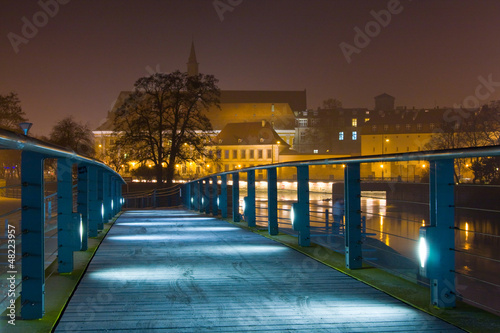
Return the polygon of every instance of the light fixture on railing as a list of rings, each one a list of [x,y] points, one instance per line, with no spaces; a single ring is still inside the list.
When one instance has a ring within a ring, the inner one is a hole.
[[[25,135],[27,136],[29,131],[33,124],[28,122],[23,122],[19,124],[20,128],[23,130],[24,134]]]

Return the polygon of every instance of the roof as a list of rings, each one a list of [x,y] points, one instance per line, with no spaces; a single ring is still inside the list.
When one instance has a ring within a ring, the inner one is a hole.
[[[376,99],[382,98],[386,98],[388,97],[392,99],[394,99],[396,98],[386,93],[383,93],[379,95],[374,97]]]
[[[214,130],[221,130],[227,123],[244,122],[251,122],[265,120],[273,123],[276,129],[295,129],[295,118],[293,111],[306,110],[306,90],[300,91],[252,91],[222,90],[220,98],[220,108],[211,107],[206,115],[210,120]],[[94,131],[113,131],[114,113],[132,93],[132,91],[121,91],[106,119]],[[275,107],[271,108],[271,104],[276,104]]]
[[[288,145],[275,131],[269,122],[244,122],[242,123],[230,123],[226,125],[214,140],[214,143],[218,145],[267,145],[280,143],[283,147],[288,147]]]
[[[289,104],[292,111],[301,111],[307,109],[306,90],[300,91],[257,91],[248,90],[250,91],[236,90],[221,90],[220,102],[223,103],[285,103]]]

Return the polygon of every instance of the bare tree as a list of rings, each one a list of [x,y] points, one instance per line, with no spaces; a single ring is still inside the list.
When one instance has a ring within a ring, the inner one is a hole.
[[[49,141],[60,146],[65,147],[74,151],[79,154],[91,157],[95,156],[94,139],[93,134],[88,125],[84,125],[75,121],[72,116],[64,118],[56,123],[51,132],[49,137]]]
[[[498,144],[500,136],[500,114],[498,109],[488,107],[486,105],[477,110],[462,110],[459,113],[467,116],[453,118],[455,121],[445,121],[441,124],[440,131],[434,135],[426,146],[426,149],[448,149],[485,146]],[[474,182],[490,182],[499,178],[495,173],[499,173],[496,166],[498,164],[497,159],[472,158],[470,168],[474,174]],[[455,159],[455,180],[458,182],[467,162],[465,159]]]
[[[339,100],[334,98],[330,98],[323,101],[322,109],[337,109],[342,108],[342,102]]]
[[[142,163],[149,161],[154,164],[155,172],[158,186],[163,186],[163,164],[166,168],[165,177],[168,185],[173,181],[176,162],[194,160],[198,156],[204,156],[208,154],[205,147],[210,141],[209,134],[212,128],[209,120],[205,114],[212,105],[219,106],[220,89],[216,85],[218,81],[214,76],[201,74],[190,76],[179,71],[168,74],[156,73],[148,77],[141,78],[136,81],[134,91],[124,103],[116,112],[114,124],[115,128],[115,134],[118,138],[117,144],[130,154],[130,158]]]
[[[0,127],[5,129],[20,132],[19,123],[27,121],[25,114],[21,107],[19,98],[16,93],[12,92],[6,95],[0,95]]]

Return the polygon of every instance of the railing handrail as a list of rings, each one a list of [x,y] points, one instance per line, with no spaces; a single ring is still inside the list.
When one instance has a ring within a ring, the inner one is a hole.
[[[3,129],[0,129],[0,146],[15,150],[21,150],[35,152],[37,153],[50,155],[51,158],[65,158],[73,160],[77,162],[81,162],[93,165],[98,166],[110,172],[124,183],[126,183],[121,176],[114,170],[99,160],[80,155],[73,151],[65,148],[30,137],[7,130]]]

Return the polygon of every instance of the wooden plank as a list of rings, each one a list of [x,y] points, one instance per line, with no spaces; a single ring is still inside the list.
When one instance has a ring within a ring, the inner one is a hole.
[[[136,331],[175,332],[211,331],[224,332],[289,332],[461,332],[457,328],[405,304],[383,293],[278,243],[210,217],[179,210],[158,211],[130,211],[123,214],[116,222],[101,245],[57,326],[56,332]]]

